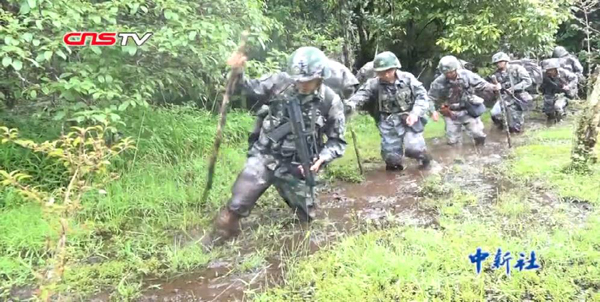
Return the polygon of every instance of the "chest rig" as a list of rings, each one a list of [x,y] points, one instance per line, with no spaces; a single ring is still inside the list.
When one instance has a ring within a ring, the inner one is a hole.
[[[283,92],[277,97],[272,100],[269,105],[269,111],[263,123],[263,130],[269,140],[266,141],[271,153],[288,162],[298,162],[296,147],[294,141],[295,137],[292,131],[289,106],[288,102],[298,102],[302,113],[302,119],[299,121],[303,129],[306,129],[309,134],[305,138],[311,157],[316,157],[319,153],[323,145],[322,137],[324,133],[324,127],[326,123],[322,108],[323,100],[317,89],[317,92],[309,95],[302,95],[297,93],[292,86]]]
[[[465,107],[465,102],[467,102],[470,94],[470,90],[464,78],[458,78],[454,80],[448,80],[448,104],[453,106],[450,107],[460,108]]]
[[[407,112],[411,110],[414,104],[411,87],[405,81],[399,80],[392,84],[384,83],[378,83],[378,108],[379,112],[389,114]]]

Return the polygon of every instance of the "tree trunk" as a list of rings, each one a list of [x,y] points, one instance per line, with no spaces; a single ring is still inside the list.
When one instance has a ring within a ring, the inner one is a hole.
[[[596,163],[597,159],[594,152],[594,148],[597,142],[598,136],[598,127],[600,120],[600,76],[597,76],[593,88],[592,93],[588,95],[587,107],[582,112],[577,127],[575,141],[573,147],[571,159],[572,163],[572,167],[578,170],[589,171],[590,169],[589,165]]]

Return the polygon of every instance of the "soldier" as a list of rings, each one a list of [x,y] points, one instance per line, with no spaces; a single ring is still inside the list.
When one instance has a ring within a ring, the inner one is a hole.
[[[478,75],[466,69],[460,69],[460,63],[456,57],[452,56],[446,56],[440,59],[440,65],[442,74],[434,80],[429,89],[429,97],[437,103],[438,105],[440,101],[444,102],[439,111],[443,115],[446,126],[446,135],[448,144],[453,145],[462,142],[462,129],[463,125],[474,140],[476,145],[484,145],[486,136],[483,123],[479,116],[484,113],[486,109],[483,103],[483,99],[475,95],[475,91],[480,91],[488,90],[495,91],[500,90],[500,84],[494,85],[487,82]]]
[[[373,68],[373,61],[370,61],[361,67],[356,76],[361,86],[363,84],[368,80],[375,77],[377,75],[376,74]]]
[[[577,76],[566,69],[560,67],[560,63],[558,59],[554,58],[545,60],[542,65],[544,70],[544,77],[540,89],[544,96],[544,104],[543,111],[547,116],[549,122],[554,121],[558,122],[564,117],[565,113],[564,109],[568,104],[567,98],[571,99],[576,97],[577,93]]]
[[[290,127],[290,115],[283,102],[292,101],[300,102],[305,128],[311,132],[310,138],[304,139],[312,152],[311,158],[316,158],[309,169],[317,174],[321,167],[342,156],[347,145],[344,137],[345,125],[344,106],[338,95],[330,88],[321,84],[331,73],[327,65],[327,58],[319,49],[312,47],[300,47],[289,58],[287,72],[292,81],[280,81],[276,78],[270,77],[271,81],[253,81],[242,78],[240,82],[243,88],[259,96],[260,101],[266,101],[269,107],[268,114],[264,121],[257,141],[252,144],[246,164],[233,185],[232,194],[226,207],[222,208],[215,219],[213,231],[201,241],[206,246],[212,246],[214,239],[218,244],[239,233],[239,220],[243,217],[247,217],[258,199],[270,186],[274,185],[285,202],[293,209],[301,220],[309,222],[314,218],[314,209],[317,201],[304,178],[305,172],[298,163],[298,153]],[[236,53],[227,63],[233,67],[242,67],[247,59]],[[328,138],[324,144],[320,139],[324,135]]]
[[[376,55],[374,62],[374,67],[377,77],[369,79],[346,103],[351,111],[370,102],[374,102],[376,110],[376,119],[382,140],[381,145],[381,155],[386,164],[386,170],[403,170],[402,161],[404,155],[411,158],[419,160],[421,168],[425,168],[430,165],[431,157],[427,151],[425,141],[422,134],[425,122],[423,117],[428,109],[429,105],[426,91],[422,84],[412,74],[399,70],[401,66],[400,61],[392,52],[387,51]]]
[[[460,67],[462,69],[473,70],[474,66],[472,63],[459,59]],[[438,66],[436,70],[435,71],[434,78],[435,78],[439,77],[442,73],[442,70],[440,64],[438,64]]]
[[[329,58],[328,63],[328,67],[331,73],[328,78],[324,79],[323,84],[331,88],[334,92],[338,94],[342,100],[349,98],[356,90],[359,82],[349,69],[344,65]],[[264,118],[265,118],[268,112],[268,105],[262,105],[256,113],[257,118],[253,129],[248,138],[249,148],[251,148],[254,142],[258,139]],[[251,84],[263,83],[263,85],[274,85],[274,83],[290,83],[294,80],[285,72],[281,72],[263,77],[257,80],[248,80]]]
[[[508,115],[509,129],[510,133],[521,132],[524,121],[523,112],[529,108],[529,104],[533,99],[526,89],[530,87],[532,83],[531,77],[527,71],[523,66],[510,64],[510,58],[505,52],[498,52],[492,56],[492,64],[496,64],[497,69],[493,75],[502,86],[500,96],[506,105]],[[502,112],[500,101],[498,99],[491,111],[492,120],[498,127],[503,128]]]
[[[583,67],[577,58],[569,53],[565,48],[561,46],[556,46],[553,52],[553,58],[557,58],[561,67],[571,72],[576,74],[579,83],[583,84],[584,79],[583,71]]]

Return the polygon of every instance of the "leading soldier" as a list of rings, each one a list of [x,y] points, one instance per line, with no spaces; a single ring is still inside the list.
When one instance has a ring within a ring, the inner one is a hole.
[[[298,102],[302,115],[301,122],[309,133],[304,142],[310,148],[310,157],[315,159],[310,166],[310,171],[316,174],[321,168],[344,154],[346,146],[344,137],[345,125],[344,106],[338,95],[330,88],[322,84],[331,73],[327,65],[327,58],[319,49],[312,47],[300,47],[289,57],[287,73],[293,81],[250,81],[242,77],[240,82],[243,89],[255,94],[268,105],[268,113],[262,125],[258,139],[252,144],[244,167],[233,185],[231,197],[215,218],[213,231],[201,241],[204,245],[209,246],[237,235],[240,229],[240,218],[248,216],[259,198],[270,186],[274,185],[282,198],[296,213],[302,221],[311,221],[315,216],[314,210],[317,202],[311,186],[307,184],[305,176],[307,172],[300,166],[298,149],[295,143],[295,136],[290,128],[291,118],[289,102]],[[234,67],[243,67],[247,58],[236,53],[227,63]],[[324,134],[327,138],[326,142],[320,141]]]

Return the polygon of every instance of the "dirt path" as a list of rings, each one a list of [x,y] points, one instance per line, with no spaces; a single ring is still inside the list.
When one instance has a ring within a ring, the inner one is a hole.
[[[437,163],[428,171],[420,171],[413,160],[405,162],[410,165],[402,172],[387,172],[381,163],[374,163],[369,172],[365,174],[366,181],[356,184],[339,182],[330,185],[321,192],[321,205],[318,226],[311,226],[308,238],[304,227],[297,224],[292,224],[286,228],[287,232],[275,241],[280,243],[279,253],[265,256],[266,263],[260,269],[246,273],[237,273],[233,268],[235,263],[231,259],[217,260],[210,263],[205,271],[168,281],[163,280],[147,281],[148,287],[156,286],[161,288],[146,291],[140,301],[240,301],[244,299],[244,291],[259,290],[267,286],[280,282],[283,274],[282,258],[291,255],[298,256],[311,254],[334,241],[338,237],[356,230],[360,223],[384,227],[389,223],[399,223],[424,227],[436,227],[437,223],[436,213],[419,206],[419,186],[423,179],[434,173],[443,174],[457,163],[477,170],[487,165],[497,164],[502,161],[501,154],[507,149],[505,134],[488,126],[486,146],[477,150],[466,138],[463,146],[453,147],[446,145],[443,138],[428,141],[428,147]],[[240,241],[241,249],[237,252],[241,257],[259,248],[260,244]],[[258,228],[260,221],[246,226],[241,236],[247,236]],[[289,215],[289,211],[285,213],[270,213],[265,215],[275,219],[280,215]],[[471,179],[470,182],[485,182],[481,179]],[[513,144],[520,142],[519,138],[513,138]],[[531,123],[535,128],[540,125]]]

